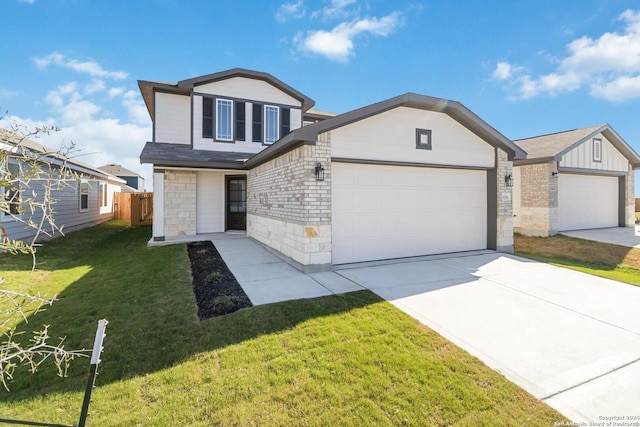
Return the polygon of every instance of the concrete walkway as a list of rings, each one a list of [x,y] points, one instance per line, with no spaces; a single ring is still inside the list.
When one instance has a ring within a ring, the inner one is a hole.
[[[599,417],[618,415],[636,416],[640,395],[640,288],[557,267],[491,251],[347,266],[332,272],[305,274],[290,266],[251,239],[216,236],[213,242],[253,303],[263,304],[301,298],[310,298],[368,288],[503,374],[509,379],[576,422],[600,421]]]
[[[333,272],[326,272],[306,274],[286,263],[266,249],[248,238],[241,238],[225,233],[217,233],[212,239],[215,246],[253,304],[257,305],[273,303],[304,298],[313,298],[365,289],[345,278]]]
[[[619,227],[596,229],[567,231],[559,233],[567,236],[613,244],[630,247],[640,248],[640,226],[633,227]]]

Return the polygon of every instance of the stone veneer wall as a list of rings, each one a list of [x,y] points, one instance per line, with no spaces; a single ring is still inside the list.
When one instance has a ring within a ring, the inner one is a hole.
[[[506,174],[512,174],[513,163],[508,158],[508,154],[501,149],[496,149],[497,201],[497,207],[496,248],[497,251],[513,253],[514,249],[513,230],[513,188],[506,185],[505,178]]]
[[[635,191],[634,182],[635,184],[634,171],[632,165],[629,165],[629,174],[624,178],[625,182],[626,195],[625,204],[625,226],[630,227],[635,226]]]
[[[247,235],[281,253],[297,267],[305,271],[321,270],[330,268],[331,262],[331,182],[330,133],[320,134],[315,145],[303,145],[263,164],[249,171],[247,177],[248,189],[247,212]],[[315,168],[317,163],[321,163],[324,168],[324,181],[316,181]]]
[[[192,235],[196,234],[197,215],[196,214],[196,173],[192,171],[184,171],[166,170],[164,174],[164,236],[169,237],[173,236]]]
[[[558,222],[558,177],[551,175],[557,171],[557,162],[549,162],[548,163],[532,164],[519,166],[521,173],[521,206],[520,215],[521,226],[514,231],[531,236],[548,236],[557,234]]]

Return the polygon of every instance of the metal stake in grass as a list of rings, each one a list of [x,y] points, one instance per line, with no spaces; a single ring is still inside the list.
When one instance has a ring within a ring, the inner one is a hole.
[[[97,374],[97,368],[100,361],[100,355],[103,349],[103,340],[106,335],[105,330],[108,323],[106,319],[98,320],[98,325],[95,338],[92,354],[90,365],[90,375],[88,380],[78,427],[85,427],[86,420],[88,415],[89,406],[91,402],[91,398],[92,392],[95,387],[95,378]]]

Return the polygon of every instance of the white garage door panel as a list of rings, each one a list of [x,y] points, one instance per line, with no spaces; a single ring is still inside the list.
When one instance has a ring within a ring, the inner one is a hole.
[[[480,249],[487,248],[487,195],[485,171],[333,163],[332,168],[332,248],[334,264]]]
[[[595,228],[618,227],[618,202],[618,177],[610,177],[586,175],[566,174],[561,173],[558,178],[558,200],[559,230],[562,231]]]

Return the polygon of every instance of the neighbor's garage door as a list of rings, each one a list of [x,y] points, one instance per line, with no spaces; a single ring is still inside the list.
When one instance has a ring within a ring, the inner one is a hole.
[[[558,177],[558,199],[559,231],[595,228],[618,227],[618,199],[619,195],[618,178],[588,175],[569,174],[561,173]]]
[[[487,249],[487,196],[486,171],[394,166],[368,165],[333,162],[332,170],[332,262],[336,264],[481,249]]]

